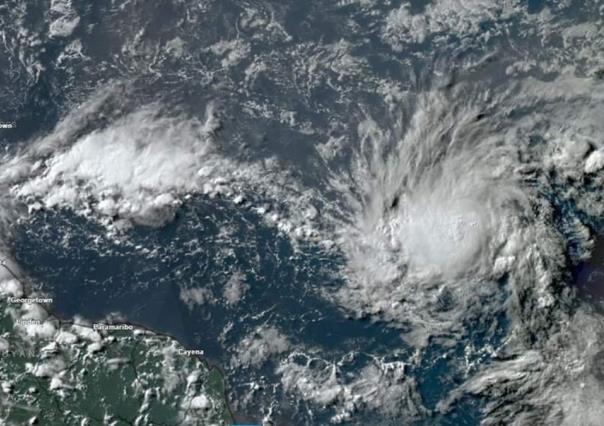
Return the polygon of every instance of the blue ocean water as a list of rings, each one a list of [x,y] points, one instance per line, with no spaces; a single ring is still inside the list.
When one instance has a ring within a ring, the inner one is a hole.
[[[203,349],[209,362],[228,368],[231,354],[241,339],[257,326],[268,322],[282,330],[295,344],[321,348],[327,356],[335,358],[351,351],[359,353],[359,369],[374,356],[384,356],[391,360],[405,360],[412,352],[402,339],[400,330],[368,319],[353,319],[320,296],[320,291],[342,284],[334,273],[342,260],[310,245],[295,253],[288,239],[267,228],[255,214],[225,202],[198,197],[183,207],[174,221],[161,228],[136,227],[127,233],[129,244],[120,244],[105,237],[105,229],[67,210],[40,213],[19,228],[14,244],[15,257],[35,286],[54,296],[53,312],[64,319],[80,314],[91,320],[99,320],[117,312],[125,320],[174,337],[187,347]],[[456,347],[450,360],[444,363],[440,357],[444,352],[435,345],[419,371],[415,372],[425,404],[430,408],[461,380],[455,381],[455,374],[463,346]],[[180,299],[181,287],[210,289],[219,300],[230,271],[243,271],[249,291],[236,306],[208,303],[189,309]],[[239,382],[247,382],[246,372],[237,372],[237,376],[227,376],[227,382],[236,396]],[[225,240],[218,237],[224,227],[235,227],[232,238]],[[275,380],[274,365],[269,362],[260,371]],[[221,333],[229,323],[235,324],[226,341],[221,341]],[[240,417],[258,421],[257,412],[243,412]],[[328,421],[328,412],[317,414],[317,421]],[[141,254],[137,246],[153,250],[153,254]],[[474,418],[471,410],[464,411],[463,418]],[[439,420],[449,425],[446,415]],[[375,413],[365,413],[376,421]],[[453,420],[462,414],[452,413]]]
[[[105,236],[105,229],[67,210],[40,213],[19,228],[14,244],[15,257],[35,286],[54,296],[53,312],[66,319],[79,314],[96,321],[116,312],[126,320],[174,337],[187,347],[203,349],[209,362],[228,369],[231,354],[242,338],[257,326],[268,322],[279,328],[296,344],[319,348],[329,357],[337,358],[351,351],[359,353],[359,369],[375,355],[405,361],[413,353],[401,337],[401,330],[367,319],[353,319],[320,296],[320,292],[342,284],[333,272],[341,265],[341,259],[308,245],[299,252],[294,251],[288,239],[269,228],[253,213],[224,202],[197,197],[183,207],[174,221],[161,228],[136,227],[127,232],[128,244],[120,244]],[[433,343],[424,355],[420,366],[409,371],[417,381],[424,406],[434,412],[418,424],[477,424],[480,401],[470,399],[459,402],[453,411],[444,415],[436,413],[436,404],[464,380],[463,360],[466,345],[471,344],[478,348],[497,343],[505,332],[505,320],[501,317],[497,335],[487,332],[490,324],[472,323],[471,333],[451,349]],[[236,306],[208,303],[189,309],[180,299],[181,288],[209,288],[219,300],[230,271],[243,271],[249,291]],[[226,376],[233,398],[242,390],[238,386],[251,378],[239,370],[235,376]],[[237,413],[242,419],[259,420],[253,404],[247,412]],[[278,381],[270,361],[260,372]],[[218,238],[224,228],[236,228],[229,239]],[[226,340],[221,340],[221,333],[229,323],[235,324]],[[328,422],[328,411],[317,414],[315,421]],[[378,424],[376,413],[360,413],[361,418],[366,415]],[[153,250],[152,254],[141,254],[140,246]],[[379,422],[392,422],[385,417]],[[284,403],[283,412],[289,410]]]

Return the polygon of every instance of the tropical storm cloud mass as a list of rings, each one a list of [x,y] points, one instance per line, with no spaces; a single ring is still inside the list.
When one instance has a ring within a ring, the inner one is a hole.
[[[11,125],[0,126],[0,305],[4,327],[0,329],[0,416],[7,425],[35,419],[42,424],[73,424],[452,425],[601,425],[604,414],[604,5],[601,1],[371,0],[289,2],[259,1],[9,1],[0,6],[0,121]],[[133,399],[126,404],[110,396],[118,392]],[[93,394],[92,378],[102,385]]]

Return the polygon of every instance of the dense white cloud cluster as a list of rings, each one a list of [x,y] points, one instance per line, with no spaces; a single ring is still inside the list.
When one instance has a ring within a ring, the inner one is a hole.
[[[211,197],[221,194],[236,204],[249,203],[260,193],[283,205],[279,211],[263,205],[250,206],[268,222],[284,233],[299,238],[313,237],[315,231],[308,199],[314,189],[304,188],[287,173],[273,157],[261,162],[246,163],[224,155],[216,142],[216,135],[221,126],[219,113],[211,102],[207,105],[204,118],[200,120],[176,113],[169,114],[158,104],[150,104],[128,112],[128,107],[118,92],[125,89],[117,84],[97,93],[61,120],[53,131],[32,143],[16,155],[5,156],[0,174],[0,186],[5,188],[3,202],[7,204],[0,219],[15,213],[16,204],[26,205],[30,213],[42,209],[69,208],[81,215],[95,219],[113,231],[134,225],[160,226],[172,220],[176,211],[193,194],[205,194]]]
[[[284,360],[277,369],[285,389],[298,395],[303,399],[323,407],[335,406],[337,410],[330,421],[337,424],[351,420],[357,412],[367,409],[376,410],[399,419],[410,420],[424,413],[424,409],[418,400],[415,381],[406,374],[405,364],[401,362],[387,362],[377,359],[365,366],[354,379],[348,381],[340,369],[346,360],[333,363],[306,354],[293,352],[291,356]]]
[[[392,10],[387,17],[382,36],[393,48],[400,50],[406,45],[413,43],[422,43],[432,36],[439,36],[444,38],[455,37],[462,38],[468,36],[475,36],[481,33],[488,37],[489,32],[482,24],[492,24],[499,23],[512,15],[521,11],[519,7],[520,2],[512,0],[500,2],[489,0],[472,0],[468,1],[452,0],[437,0],[427,4],[423,12],[412,12],[408,3],[404,3],[397,9]]]
[[[255,367],[257,368],[261,366],[271,357],[286,352],[291,348],[291,344],[286,336],[276,328],[271,326],[261,326],[252,333],[243,339],[238,346],[237,352],[230,363],[234,366]]]
[[[50,16],[52,20],[49,27],[49,37],[54,38],[67,37],[71,35],[80,22],[80,18],[74,9],[71,0],[52,0],[50,6]]]
[[[211,175],[215,170],[225,166],[226,162],[212,152],[211,135],[217,125],[212,109],[208,109],[206,123],[160,116],[156,108],[148,107],[123,117],[109,127],[84,135],[67,148],[44,160],[37,160],[31,167],[32,176],[27,182],[13,188],[13,194],[19,199],[28,200],[32,208],[69,206],[84,213],[93,211],[103,216],[132,219],[140,223],[159,224],[169,220],[180,203],[180,197],[185,193],[202,189],[204,185],[213,183]]]
[[[594,242],[584,216],[601,217],[601,192],[583,188],[585,179],[602,182],[600,159],[602,122],[589,112],[601,101],[602,88],[589,80],[564,75],[552,83],[531,82],[499,91],[479,93],[467,87],[455,89],[447,96],[435,90],[412,98],[412,112],[405,123],[385,130],[369,117],[358,126],[359,148],[350,173],[333,176],[333,187],[341,190],[352,214],[341,223],[339,241],[348,259],[348,281],[333,298],[357,316],[370,316],[404,328],[406,342],[420,348],[433,338],[455,341],[475,318],[493,320],[503,311],[510,323],[506,344],[496,350],[494,366],[477,375],[463,391],[490,396],[494,402],[486,408],[486,424],[515,421],[526,425],[538,415],[563,424],[596,424],[598,397],[588,397],[601,383],[592,373],[600,361],[594,359],[603,318],[589,309],[576,313],[571,307],[575,299],[568,285],[568,268],[589,256]],[[578,210],[566,209],[561,212],[557,203],[576,203]],[[513,116],[509,112],[533,107],[532,114]],[[502,388],[509,392],[508,404],[500,405]],[[530,410],[515,404],[519,397],[531,405]],[[564,395],[574,395],[572,404],[562,400]],[[545,101],[544,109],[534,107]],[[587,327],[587,317],[594,323]]]
[[[538,194],[552,189],[544,173],[580,178],[597,164],[599,120],[586,114],[569,127],[560,128],[554,118],[570,113],[569,95],[575,103],[596,104],[598,94],[587,95],[592,83],[565,77],[556,82],[533,89],[526,87],[524,96],[517,96],[515,87],[499,94],[481,94],[462,88],[447,96],[435,91],[410,99],[414,106],[403,133],[382,130],[370,117],[359,125],[358,133],[361,144],[350,174],[334,176],[333,186],[342,190],[353,214],[342,226],[339,239],[348,254],[351,282],[339,295],[340,300],[353,306],[355,311],[373,314],[395,321],[409,322],[415,311],[420,315],[416,325],[433,323],[437,331],[441,310],[446,310],[450,325],[458,324],[457,310],[443,309],[437,302],[441,297],[464,304],[464,300],[493,291],[491,284],[505,273],[533,274],[541,303],[547,305],[552,297],[549,288],[566,244],[550,219],[553,207]],[[545,119],[540,111],[528,116],[508,119],[508,111],[536,103],[545,94],[549,104],[546,113],[555,120]],[[567,224],[578,239],[578,246],[590,249],[590,235],[578,220],[571,218]],[[592,195],[579,197],[585,210],[597,208],[597,203],[587,203]],[[542,134],[545,142],[532,146],[528,139],[534,134]],[[571,191],[563,196],[577,197],[579,193]]]
[[[459,326],[463,315],[484,296],[496,291],[492,279],[502,275],[513,260],[520,242],[510,237],[521,230],[528,198],[519,187],[514,172],[514,153],[488,132],[489,128],[475,119],[480,111],[480,103],[467,102],[463,105],[452,105],[450,100],[437,93],[430,93],[415,100],[417,108],[404,135],[394,142],[394,149],[388,150],[395,136],[381,130],[373,120],[368,119],[359,125],[360,149],[351,173],[352,181],[344,184],[339,176],[335,185],[340,188],[355,188],[355,192],[346,194],[354,215],[341,227],[339,240],[348,257],[349,285],[341,289],[336,298],[357,313],[374,315],[396,323],[409,325],[414,335],[408,337],[418,343],[433,333],[452,330]],[[451,304],[459,309],[446,308]],[[358,191],[362,198],[354,197]]]

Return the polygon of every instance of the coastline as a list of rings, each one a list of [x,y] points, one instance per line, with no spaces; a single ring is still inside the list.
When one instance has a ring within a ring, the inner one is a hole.
[[[89,332],[99,334],[104,340],[114,338],[116,333],[125,332],[146,337],[152,336],[160,340],[164,340],[177,346],[177,354],[188,359],[198,362],[207,373],[208,377],[218,374],[221,390],[220,394],[225,410],[222,424],[231,425],[235,423],[235,417],[227,398],[227,389],[224,371],[218,365],[211,363],[202,355],[200,350],[193,348],[187,348],[176,338],[166,333],[158,332],[143,325],[127,321],[97,323],[93,324],[83,318],[69,319],[62,318],[54,313],[48,304],[35,302],[36,299],[45,299],[35,295],[30,285],[9,266],[3,258],[0,266],[12,277],[7,281],[14,280],[19,286],[17,293],[7,297],[7,291],[0,285],[0,296],[7,302],[12,298],[12,305],[19,305],[22,300],[45,318],[42,320],[26,319],[33,322],[23,325],[33,327],[40,326],[54,322],[54,328],[57,333],[65,329],[83,329]],[[180,421],[174,424],[200,424],[190,420]],[[16,326],[20,326],[17,319],[15,321]],[[7,279],[3,279],[2,284],[6,283]],[[103,324],[108,327],[98,327]],[[125,326],[116,328],[110,326]]]

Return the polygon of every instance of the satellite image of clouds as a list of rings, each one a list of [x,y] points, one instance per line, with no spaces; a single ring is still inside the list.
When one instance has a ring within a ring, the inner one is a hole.
[[[151,425],[298,426],[332,425],[387,426],[604,426],[604,0],[0,0],[0,425],[137,426]]]

